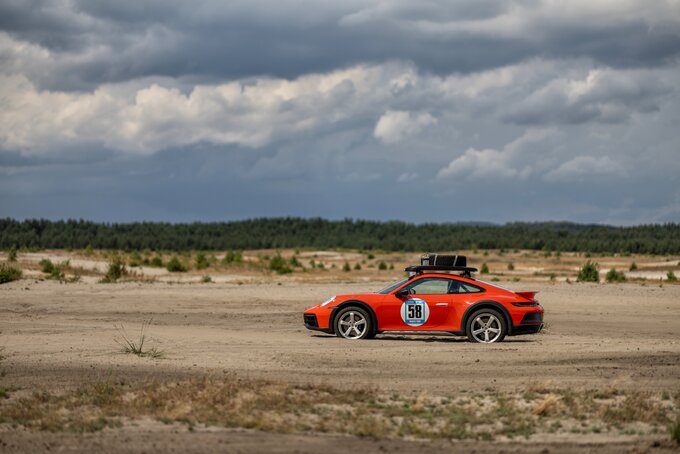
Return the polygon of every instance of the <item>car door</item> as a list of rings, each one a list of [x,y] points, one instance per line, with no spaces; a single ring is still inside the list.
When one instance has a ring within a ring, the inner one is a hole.
[[[409,282],[395,291],[389,294],[378,310],[378,330],[434,330],[444,324],[447,318],[447,310],[450,304],[449,283],[447,278],[423,277]],[[407,290],[408,294],[401,296],[397,296],[400,290]]]
[[[449,285],[449,291],[450,297],[449,302],[448,311],[440,329],[448,331],[453,331],[464,330],[465,327],[461,326],[462,317],[467,309],[481,298],[483,298],[484,289],[480,287],[464,281],[451,277]]]

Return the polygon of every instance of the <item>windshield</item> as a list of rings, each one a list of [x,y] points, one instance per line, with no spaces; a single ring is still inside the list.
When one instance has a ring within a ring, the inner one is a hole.
[[[409,278],[405,278],[403,279],[398,281],[378,291],[379,294],[388,294],[409,280]]]

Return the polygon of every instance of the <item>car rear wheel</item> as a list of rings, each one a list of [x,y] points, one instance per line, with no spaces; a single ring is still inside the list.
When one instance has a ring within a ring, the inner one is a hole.
[[[353,340],[370,338],[373,333],[373,329],[370,318],[367,312],[363,309],[355,307],[348,307],[339,312],[335,319],[335,333],[340,337]]]
[[[470,316],[467,323],[466,332],[468,338],[471,342],[482,343],[490,343],[501,342],[507,334],[507,327],[503,316],[498,311],[491,309],[481,309]]]

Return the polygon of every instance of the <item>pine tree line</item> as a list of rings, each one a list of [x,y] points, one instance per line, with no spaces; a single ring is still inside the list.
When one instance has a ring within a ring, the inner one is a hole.
[[[615,253],[680,254],[680,224],[675,223],[620,227],[555,222],[541,223],[510,223],[503,225],[437,224],[413,224],[395,221],[383,222],[347,219],[334,221],[317,218],[288,218],[263,218],[229,222],[179,224],[152,222],[120,223],[99,223],[82,220],[53,221],[41,219],[19,221],[11,219],[0,219],[0,248],[86,248],[136,250],[146,249],[174,251],[187,250],[226,250],[272,248],[318,248],[323,249],[342,248],[395,251],[448,251],[466,249],[523,249]]]

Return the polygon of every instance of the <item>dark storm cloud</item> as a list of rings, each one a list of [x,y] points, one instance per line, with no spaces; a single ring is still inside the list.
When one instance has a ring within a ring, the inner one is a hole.
[[[109,1],[86,0],[73,3],[7,1],[0,4],[0,27],[17,39],[29,41],[53,52],[58,59],[49,75],[37,73],[32,77],[47,87],[74,89],[153,75],[175,77],[191,75],[217,80],[266,75],[289,78],[312,72],[323,72],[365,62],[374,63],[392,59],[413,61],[420,69],[441,74],[478,71],[514,63],[531,57],[552,58],[589,58],[606,65],[628,67],[664,64],[680,55],[680,31],[677,22],[662,22],[663,11],[652,15],[608,15],[599,10],[595,20],[589,17],[588,8],[580,15],[560,17],[553,11],[555,4],[536,1],[386,2],[305,2],[251,1],[247,2]],[[661,7],[650,3],[649,10]]]

